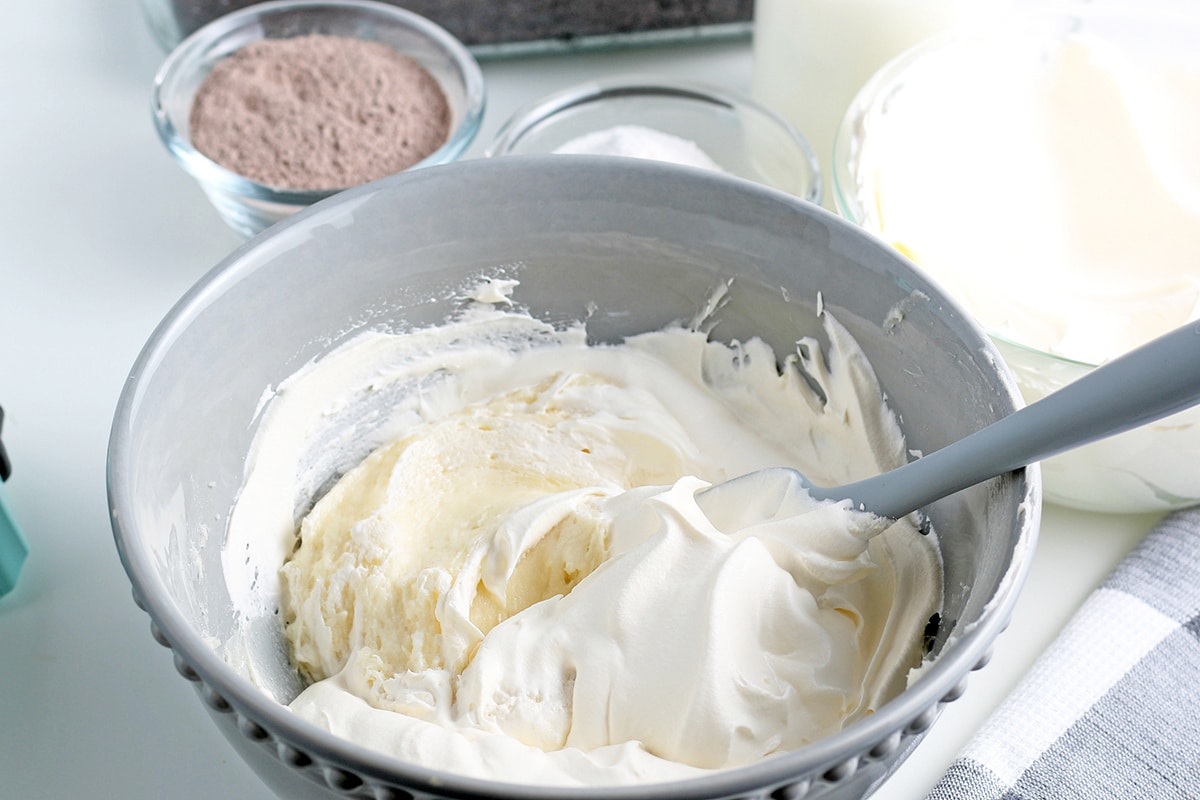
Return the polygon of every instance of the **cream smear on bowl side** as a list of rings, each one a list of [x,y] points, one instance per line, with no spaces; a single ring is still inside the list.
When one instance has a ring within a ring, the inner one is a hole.
[[[654,782],[749,764],[830,735],[898,694],[921,661],[923,627],[942,602],[937,542],[903,519],[880,534],[877,518],[763,484],[735,505],[705,515],[694,500],[701,487],[766,466],[793,465],[819,481],[840,482],[896,466],[904,460],[904,442],[864,356],[843,328],[826,312],[827,350],[807,340],[781,363],[764,342],[712,343],[696,324],[640,334],[616,345],[588,345],[583,325],[557,329],[516,310],[499,310],[516,282],[484,284],[471,311],[443,326],[400,334],[365,333],[282,383],[266,410],[248,476],[228,531],[225,565],[230,586],[245,586],[253,563],[256,589],[234,599],[249,616],[280,604],[294,660],[311,685],[289,703],[295,713],[345,738],[429,767],[512,782],[566,785]],[[387,420],[364,418],[359,431],[322,429],[370,392],[387,394]],[[328,488],[327,445],[338,438],[353,451],[372,450]]]

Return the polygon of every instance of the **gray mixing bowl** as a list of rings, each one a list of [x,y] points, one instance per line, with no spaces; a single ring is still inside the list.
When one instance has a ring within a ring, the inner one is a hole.
[[[174,652],[176,669],[194,686],[222,733],[271,788],[285,798],[799,798],[864,796],[889,774],[932,725],[944,704],[961,695],[969,672],[981,666],[1008,619],[1032,554],[1042,499],[1037,469],[1022,470],[936,503],[928,512],[941,535],[947,592],[940,628],[930,640],[937,659],[904,694],[837,735],[795,752],[702,779],[634,787],[568,790],[497,783],[432,771],[367,750],[298,720],[283,704],[300,689],[276,616],[237,620],[221,568],[222,534],[243,477],[263,392],[359,331],[439,324],[455,307],[454,292],[482,274],[503,271],[522,280],[515,298],[543,319],[565,321],[585,318],[592,339],[607,341],[693,317],[715,287],[735,277],[712,336],[724,340],[760,335],[781,354],[803,335],[821,336],[815,309],[821,301],[857,339],[873,364],[912,449],[930,452],[1010,412],[1020,403],[1014,383],[988,339],[953,302],[903,259],[849,223],[798,199],[749,182],[658,163],[624,159],[513,157],[424,169],[349,190],[278,225],[230,255],[186,295],[156,330],[134,367],[116,412],[109,453],[109,493],[117,548],[156,639]],[[237,655],[220,651],[237,627],[251,631],[251,646]]]

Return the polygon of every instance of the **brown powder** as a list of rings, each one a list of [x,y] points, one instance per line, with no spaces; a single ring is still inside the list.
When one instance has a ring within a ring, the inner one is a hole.
[[[189,119],[192,143],[200,152],[229,170],[275,188],[321,190],[346,188],[404,170],[433,153],[449,136],[450,109],[438,82],[414,60],[381,43],[328,35],[310,35],[286,39],[267,39],[251,43],[217,64],[196,93]]]

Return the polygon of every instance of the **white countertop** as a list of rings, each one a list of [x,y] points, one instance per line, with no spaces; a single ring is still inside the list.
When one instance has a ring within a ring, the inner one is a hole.
[[[100,796],[133,799],[268,798],[268,792],[217,732],[189,684],[175,673],[169,653],[150,638],[147,616],[136,608],[114,546],[107,513],[104,472],[109,425],[125,376],[156,323],[193,282],[240,242],[159,144],[149,117],[149,87],[162,55],[144,26],[136,3],[42,0],[7,4],[0,39],[0,172],[6,187],[0,198],[0,403],[6,414],[3,439],[14,464],[14,475],[1,491],[33,550],[17,590],[0,601],[0,796],[17,800]],[[924,743],[876,798],[920,798],[973,732],[1016,682],[1091,590],[1144,534],[1155,518],[1092,515],[1050,507],[1044,513],[1041,538],[1029,583],[990,666],[972,676],[966,696],[949,706]],[[639,72],[701,80],[743,90],[750,84],[749,43],[736,41],[485,62],[489,107],[474,156],[516,107],[564,86],[598,76]]]

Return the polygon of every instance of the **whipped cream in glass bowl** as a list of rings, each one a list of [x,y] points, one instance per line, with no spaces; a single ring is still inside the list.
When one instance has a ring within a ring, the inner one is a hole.
[[[1006,25],[938,38],[914,48],[885,66],[862,90],[847,113],[837,139],[833,190],[838,211],[910,257],[968,309],[992,335],[1030,403],[1080,376],[1098,364],[1200,316],[1200,138],[1200,17],[1195,11],[1101,8],[1014,16]],[[1047,460],[1043,465],[1047,500],[1107,513],[1164,511],[1200,502],[1200,412],[1193,410]]]

